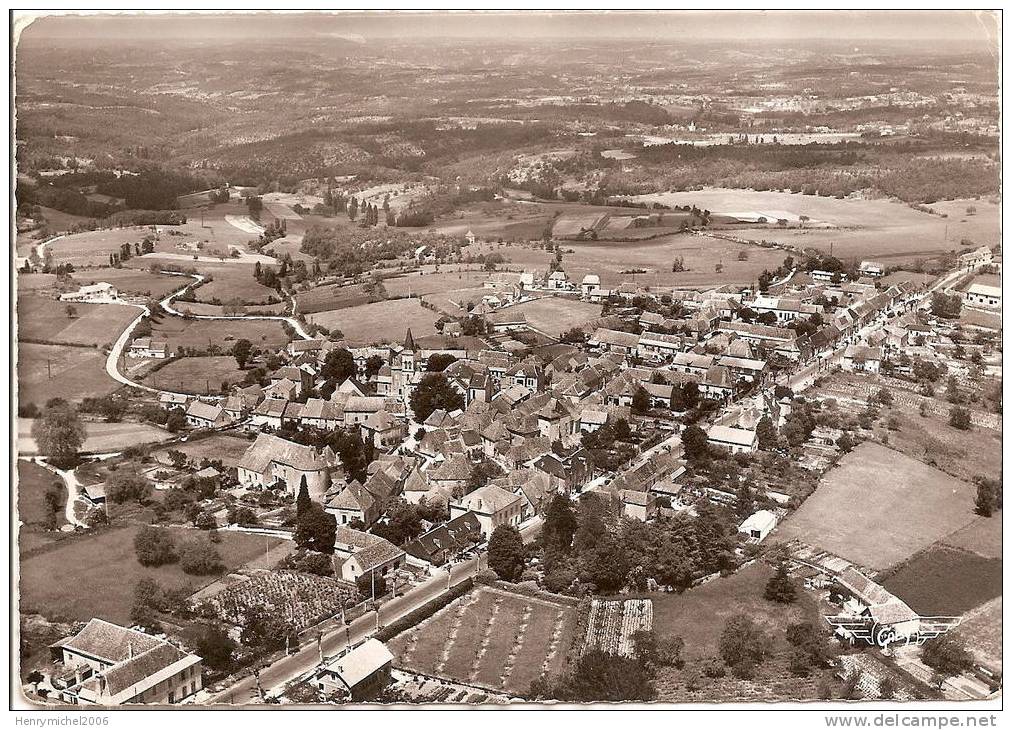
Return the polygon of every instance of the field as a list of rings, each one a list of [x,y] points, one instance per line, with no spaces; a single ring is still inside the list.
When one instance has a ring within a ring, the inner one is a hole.
[[[193,461],[199,464],[202,459],[221,460],[226,467],[235,466],[252,443],[250,440],[229,434],[218,433],[207,438],[173,444],[171,448],[183,452]],[[170,463],[166,451],[152,452],[153,459],[165,463]]]
[[[341,286],[334,284],[329,284],[312,288],[296,295],[296,301],[297,311],[301,313],[314,313],[364,305],[369,303],[369,296],[361,285],[353,285]]]
[[[383,285],[389,296],[415,295],[419,296],[438,293],[451,293],[465,289],[481,288],[489,275],[483,271],[459,267],[455,270],[449,267],[442,267],[439,272],[431,272],[408,273],[404,275],[383,279]]]
[[[40,407],[51,398],[58,397],[77,402],[84,397],[105,395],[117,389],[121,385],[109,377],[105,369],[106,356],[95,348],[25,343],[19,343],[17,364],[19,403],[34,402]]]
[[[210,302],[216,299],[224,304],[236,300],[249,304],[264,304],[282,301],[278,292],[257,282],[253,275],[254,266],[232,263],[216,267],[198,266],[200,273],[209,273],[214,277],[212,281],[206,283],[194,290],[196,300],[202,302]]]
[[[930,205],[939,215],[921,212],[903,204],[887,200],[839,199],[788,193],[719,189],[707,189],[700,191],[655,194],[638,196],[639,200],[660,202],[670,205],[693,205],[719,213],[731,214],[752,211],[772,210],[789,212],[795,216],[807,215],[815,225],[829,224],[834,227],[778,229],[774,227],[735,229],[740,236],[756,240],[774,240],[802,247],[829,249],[831,243],[838,258],[861,257],[883,259],[886,264],[932,255],[959,248],[960,239],[967,238],[979,245],[993,246],[999,239],[999,206],[983,200],[945,201]],[[966,208],[971,205],[977,208],[976,215],[966,215]]]
[[[959,615],[1002,594],[1002,562],[1000,558],[986,558],[972,552],[936,545],[920,553],[888,575],[883,582],[884,587],[908,603],[916,611],[924,616]]]
[[[81,450],[85,452],[104,453],[121,450],[132,445],[162,442],[171,439],[173,435],[161,428],[145,423],[119,422],[120,423],[85,422],[86,438]],[[18,450],[20,454],[37,454],[37,446],[31,437],[32,419],[18,418]]]
[[[281,322],[276,320],[189,320],[178,317],[167,316],[152,324],[152,337],[166,341],[171,352],[175,353],[180,346],[191,348],[205,349],[210,345],[217,345],[224,350],[230,349],[233,341],[242,338],[250,340],[254,346],[264,349],[278,349],[286,345],[289,341]]]
[[[631,242],[562,242],[563,266],[571,281],[579,282],[588,273],[599,274],[604,288],[615,287],[624,282],[634,282],[644,286],[667,286],[679,288],[689,288],[752,283],[763,269],[774,269],[780,266],[787,254],[781,250],[761,248],[710,237],[684,234],[662,236],[654,239]],[[494,252],[504,255],[511,270],[547,270],[552,255],[541,247],[507,246],[499,244],[476,244],[465,249],[471,255]],[[675,257],[681,257],[685,271],[671,272]],[[634,274],[620,272],[641,268],[646,273]],[[748,260],[739,262],[738,257],[743,251]],[[720,273],[715,270],[718,263],[723,267]]]
[[[777,529],[774,538],[784,541],[798,539],[851,561],[878,570],[883,570],[926,548],[940,538],[974,521],[974,487],[900,453],[871,442],[866,442],[844,457],[823,478],[817,491]]]
[[[995,330],[1001,330],[1002,320],[1001,314],[997,312],[990,312],[963,307],[960,314],[959,321],[960,325],[970,325]]]
[[[1002,611],[1003,599],[999,596],[969,612],[954,633],[966,640],[968,648],[977,660],[988,666],[1002,671],[1002,638],[1003,618]]]
[[[601,306],[573,299],[554,297],[543,297],[531,302],[522,303],[504,311],[508,313],[523,313],[531,326],[551,336],[558,336],[571,329],[601,317]]]
[[[467,315],[467,305],[471,303],[478,304],[485,295],[494,294],[492,290],[481,287],[480,288],[462,289],[424,295],[421,299],[441,311],[452,317],[461,317]]]
[[[450,604],[422,623],[392,640],[389,647],[395,656],[395,665],[408,670],[506,692],[516,695],[526,693],[532,681],[545,674],[556,676],[564,670],[575,635],[577,612],[574,607],[535,598],[529,598],[493,589],[479,589]]]
[[[196,302],[174,301],[172,305],[174,309],[181,313],[189,313],[202,316],[231,316],[236,313],[229,307],[227,314],[225,305],[218,305]],[[270,305],[260,305],[252,304],[242,305],[237,311],[250,314],[288,315],[289,306],[285,303],[278,303]]]
[[[49,512],[44,499],[46,492],[55,487],[61,496],[59,516],[59,525],[65,522],[63,507],[66,501],[66,489],[61,479],[50,471],[34,463],[17,460],[18,493],[17,502],[18,520],[26,525],[42,525]]]
[[[210,394],[219,394],[221,384],[227,381],[230,385],[242,380],[245,373],[239,370],[236,361],[231,355],[219,356],[186,357],[177,359],[154,372],[150,372],[141,377],[141,381],[148,386],[164,390],[201,395]]]
[[[65,303],[43,296],[25,295],[18,298],[18,335],[20,340],[53,342],[63,344],[109,346],[116,340],[129,323],[142,312],[138,307],[112,304]],[[67,311],[68,304],[74,308],[75,316],[69,317]]]
[[[105,268],[78,270],[72,275],[76,286],[105,282],[114,285],[122,295],[161,298],[186,284],[189,280],[176,276],[164,275],[131,268]]]
[[[1002,558],[1002,524],[1001,511],[990,518],[980,517],[966,527],[947,536],[941,542],[945,545],[974,552],[985,558]]]
[[[39,613],[54,619],[84,621],[96,617],[129,626],[132,590],[140,578],[153,578],[165,589],[188,586],[195,591],[214,580],[216,576],[192,576],[185,574],[177,564],[148,569],[137,562],[133,541],[138,528],[131,526],[85,535],[61,542],[52,549],[30,557],[21,563],[20,596],[22,611]],[[234,570],[264,553],[268,545],[275,547],[281,540],[222,531],[217,548],[229,571]],[[169,528],[178,544],[199,534],[191,530]]]
[[[51,252],[55,263],[70,263],[79,268],[85,266],[104,266],[109,264],[110,254],[120,252],[121,244],[129,243],[134,254],[134,244],[139,244],[151,230],[145,226],[132,227],[103,230],[87,231],[68,235],[48,245],[46,250]],[[168,250],[166,245],[156,245],[156,250]]]
[[[418,299],[403,299],[378,302],[357,307],[315,313],[307,316],[307,320],[333,330],[340,329],[350,345],[367,345],[375,343],[398,342],[403,340],[407,328],[411,328],[413,336],[426,335],[435,333],[434,323],[438,318],[437,313],[422,307]]]
[[[16,277],[16,284],[18,292],[25,292],[41,290],[47,290],[51,291],[55,290],[57,279],[56,274],[40,274],[36,273],[30,274],[18,273]]]

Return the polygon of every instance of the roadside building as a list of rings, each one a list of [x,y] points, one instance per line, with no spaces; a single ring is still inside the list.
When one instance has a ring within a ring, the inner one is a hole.
[[[344,696],[355,702],[360,702],[376,699],[390,682],[393,656],[384,644],[376,639],[369,639],[365,642],[325,665],[316,676],[316,682],[320,691],[329,696],[333,695]]]

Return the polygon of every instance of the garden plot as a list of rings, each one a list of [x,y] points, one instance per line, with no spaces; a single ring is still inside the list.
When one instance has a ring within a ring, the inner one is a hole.
[[[651,631],[653,624],[653,612],[652,601],[648,599],[633,599],[624,601],[606,601],[594,600],[591,606],[584,646],[584,650],[599,649],[606,653],[629,657],[634,656],[635,650],[632,635],[638,631]]]
[[[354,605],[359,593],[354,587],[332,578],[291,571],[274,571],[258,570],[249,572],[248,579],[233,583],[202,602],[196,609],[211,612],[221,619],[235,625],[242,625],[249,611],[261,609],[280,614],[283,619],[297,630],[301,630]]]

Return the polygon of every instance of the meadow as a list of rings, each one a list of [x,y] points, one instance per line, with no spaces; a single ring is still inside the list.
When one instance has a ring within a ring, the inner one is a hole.
[[[19,343],[17,364],[19,403],[34,403],[40,407],[51,398],[57,397],[72,401],[79,401],[84,397],[105,395],[119,388],[120,384],[109,377],[105,369],[106,356],[96,348],[61,345],[48,345],[29,343]]]
[[[166,341],[171,352],[175,353],[180,346],[205,350],[212,345],[216,345],[224,352],[230,351],[233,341],[243,338],[248,339],[253,345],[262,349],[278,349],[288,344],[289,338],[285,333],[281,321],[252,319],[240,320],[201,320],[170,316],[165,316],[152,324],[152,337]]]
[[[49,513],[45,500],[45,494],[51,490],[57,491],[61,497],[58,525],[65,522],[63,507],[66,501],[66,488],[59,477],[41,466],[27,461],[17,460],[17,519],[26,526],[39,526],[43,524]]]
[[[974,519],[974,487],[896,451],[871,442],[865,442],[843,457],[823,478],[817,490],[786,520],[778,527],[773,538],[784,541],[797,539],[861,565],[877,570],[884,570],[905,560],[944,536],[970,524]]]
[[[1000,558],[986,558],[969,551],[935,545],[917,555],[888,575],[882,583],[890,591],[902,599],[916,611],[924,616],[959,615],[1002,594],[1002,562]]]
[[[556,297],[542,297],[537,300],[516,305],[506,310],[505,313],[522,313],[527,319],[528,324],[540,331],[551,336],[556,337],[569,330],[600,318],[601,314],[601,305],[580,301],[576,299]]]
[[[438,314],[421,306],[418,299],[389,300],[348,308],[307,314],[307,321],[332,329],[340,329],[349,344],[355,346],[402,341],[408,328],[417,336],[435,333],[434,323],[438,318]]]
[[[136,307],[113,304],[75,303],[63,302],[48,297],[27,295],[18,297],[18,338],[23,341],[29,341],[102,347],[110,346],[122,332],[142,311]]]
[[[200,395],[217,395],[221,393],[221,384],[226,383],[230,385],[242,381],[246,373],[239,370],[235,359],[230,355],[185,357],[176,359],[155,371],[143,375],[139,380],[147,386],[170,391]]]
[[[85,269],[74,272],[73,279],[75,286],[80,286],[103,282],[109,283],[116,287],[121,296],[137,296],[161,298],[186,284],[188,280],[177,276],[165,275],[126,267],[120,268],[102,267]]]
[[[252,444],[251,440],[235,435],[224,433],[217,433],[207,438],[192,439],[171,445],[171,449],[183,452],[193,461],[199,464],[202,459],[221,460],[223,464],[228,467],[236,466],[244,453]],[[152,457],[156,460],[165,464],[172,463],[167,454],[168,449],[152,451]]]
[[[86,438],[80,449],[82,452],[99,453],[106,453],[141,444],[157,443],[172,439],[174,435],[159,427],[147,423],[125,422],[115,422],[111,423],[88,421],[84,423]],[[19,454],[31,455],[37,453],[37,446],[31,435],[33,419],[18,418],[18,438],[17,442]]]

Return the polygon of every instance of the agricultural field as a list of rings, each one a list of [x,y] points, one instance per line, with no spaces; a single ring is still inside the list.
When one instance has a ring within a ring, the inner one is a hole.
[[[61,496],[59,516],[59,524],[65,523],[63,508],[66,501],[66,488],[62,480],[56,475],[39,465],[18,459],[17,464],[17,519],[25,526],[42,526],[49,513],[45,500],[45,494],[51,490],[57,491]]]
[[[209,437],[173,444],[171,448],[185,453],[191,461],[199,464],[202,459],[221,460],[224,466],[233,467],[237,465],[242,456],[252,443],[249,439],[225,433],[217,433]],[[171,463],[166,450],[153,451],[152,456],[155,460],[165,464]]]
[[[129,626],[131,601],[123,599],[132,595],[136,582],[145,577],[154,579],[165,589],[188,587],[195,591],[215,580],[215,576],[193,576],[185,574],[177,563],[153,568],[138,564],[133,542],[139,527],[127,526],[83,535],[57,543],[52,548],[21,561],[20,592],[22,610],[27,613],[34,612],[59,620],[85,621],[96,617]],[[221,541],[216,546],[228,571],[233,571],[263,554],[269,545],[273,548],[283,542],[277,539],[231,532],[220,532]],[[207,538],[192,530],[165,528],[171,531],[177,543],[196,537]]]
[[[356,284],[343,286],[335,284],[328,284],[314,287],[295,295],[297,311],[304,314],[335,310],[369,304],[369,295],[365,291],[362,285]]]
[[[52,343],[103,347],[110,346],[122,332],[142,311],[137,307],[118,304],[73,303],[63,302],[47,297],[27,294],[18,298],[18,336],[20,340]]]
[[[409,327],[415,336],[435,333],[434,325],[439,316],[436,312],[422,307],[418,299],[400,299],[383,301],[350,308],[314,313],[307,316],[307,320],[332,330],[339,329],[351,346],[360,346],[378,343],[402,341]]]
[[[656,201],[669,205],[693,205],[719,213],[730,215],[754,212],[777,211],[789,214],[791,222],[803,214],[811,218],[806,227],[733,227],[738,235],[755,240],[773,240],[800,247],[809,247],[828,250],[832,243],[835,256],[844,259],[852,257],[882,259],[886,265],[930,256],[960,248],[961,239],[966,238],[980,245],[992,246],[999,241],[999,205],[983,200],[945,201],[930,204],[937,214],[922,212],[901,203],[882,199],[872,200],[856,198],[839,199],[788,193],[722,189],[706,189],[699,191],[651,194],[635,197],[646,202]],[[970,206],[976,207],[976,214],[968,215],[965,210]]]
[[[403,296],[408,295],[419,296],[443,293],[452,294],[460,290],[482,288],[489,275],[481,270],[470,269],[463,266],[455,267],[442,266],[438,272],[424,271],[407,273],[403,275],[383,279],[383,286],[389,296]]]
[[[995,668],[1000,672],[1002,668],[1002,639],[1003,617],[1002,609],[1003,599],[998,596],[967,613],[960,624],[953,633],[967,641],[967,647],[977,660],[987,666]]]
[[[92,453],[106,453],[121,450],[129,446],[162,442],[173,438],[173,434],[159,427],[145,423],[123,422],[110,423],[86,421],[84,425],[86,437],[80,451]],[[20,454],[32,455],[37,453],[37,446],[31,435],[33,419],[18,418],[18,450]]]
[[[969,525],[947,536],[941,541],[943,545],[970,551],[986,558],[1002,558],[1002,521],[1000,511],[990,518],[979,517]]]
[[[200,302],[213,302],[217,300],[223,304],[237,300],[245,304],[267,304],[281,302],[282,298],[278,291],[265,286],[254,279],[254,265],[231,263],[215,267],[197,266],[199,272],[213,276],[212,280],[193,290],[195,299]]]
[[[152,337],[167,341],[170,352],[175,353],[181,345],[190,348],[206,349],[212,345],[216,345],[224,351],[230,351],[233,341],[244,338],[252,342],[255,347],[274,350],[284,347],[291,340],[285,333],[281,320],[204,320],[188,319],[172,316],[165,316],[152,324]]]
[[[172,304],[173,308],[181,313],[187,313],[199,316],[233,316],[237,313],[278,315],[285,316],[289,314],[289,306],[285,303],[280,303],[269,305],[246,304],[234,309],[230,306],[209,304],[201,302],[188,302],[175,300]]]
[[[483,287],[463,289],[424,295],[421,299],[441,312],[453,317],[462,317],[466,315],[468,304],[478,304],[484,296],[496,293]]]
[[[73,275],[74,288],[104,281],[115,286],[122,296],[140,296],[160,299],[185,285],[191,280],[176,276],[159,274],[132,268],[92,268],[75,271]]]
[[[42,290],[54,291],[57,283],[57,278],[55,274],[27,273],[18,273],[15,281],[18,293],[31,292]]]
[[[551,336],[556,337],[575,327],[580,327],[601,317],[601,305],[574,299],[555,297],[544,297],[517,305],[504,311],[511,313],[523,313],[532,327]]]
[[[960,314],[959,321],[960,325],[967,325],[1000,331],[1002,324],[1002,318],[1000,313],[984,311],[967,307],[963,307]]]
[[[888,574],[882,582],[884,587],[902,599],[916,611],[924,616],[959,615],[1002,594],[1002,562],[1000,558],[987,558],[972,552],[937,544],[915,556]]]
[[[230,385],[242,381],[246,373],[239,370],[235,360],[230,354],[218,356],[185,357],[176,359],[155,371],[150,371],[139,378],[144,384],[161,390],[199,395],[219,395],[222,382]]]
[[[482,588],[458,599],[415,627],[401,634],[389,643],[395,658],[395,667],[518,695],[526,693],[532,681],[545,674],[556,678],[565,668],[576,637],[577,609],[572,605],[516,595],[495,589]]]
[[[945,536],[971,523],[974,519],[974,487],[901,453],[872,442],[865,442],[843,457],[823,478],[818,489],[775,531],[774,538],[783,541],[796,539],[876,570],[884,570],[905,560]]]
[[[136,226],[124,228],[105,229],[69,234],[49,244],[45,249],[51,253],[54,263],[70,263],[78,268],[88,266],[108,266],[111,253],[119,253],[122,244],[130,244],[132,251],[135,244],[139,244],[152,231],[146,226]],[[172,245],[164,238],[155,244],[156,251],[169,251]]]
[[[48,345],[29,343],[19,343],[17,366],[19,403],[35,403],[40,407],[51,398],[57,397],[78,402],[85,397],[106,395],[119,388],[120,384],[109,377],[105,369],[106,356],[96,348],[61,345]]]

